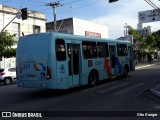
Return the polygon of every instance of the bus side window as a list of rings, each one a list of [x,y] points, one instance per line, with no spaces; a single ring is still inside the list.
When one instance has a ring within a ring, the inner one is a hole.
[[[97,44],[98,57],[102,58],[107,57],[109,56],[108,49],[108,44],[107,43],[99,42]]]
[[[56,42],[56,48],[55,46],[56,50],[56,58],[58,61],[62,61],[66,60],[66,52],[65,45],[65,41],[60,39],[57,39]]]
[[[97,51],[96,46],[96,42],[84,41],[82,43],[83,57],[86,59],[94,58],[97,57]]]
[[[118,56],[127,56],[128,55],[127,46],[126,44],[117,44],[117,50]]]

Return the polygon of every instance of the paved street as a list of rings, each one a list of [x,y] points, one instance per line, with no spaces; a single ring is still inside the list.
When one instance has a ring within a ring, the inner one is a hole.
[[[136,69],[136,71],[129,74],[128,78],[120,78],[111,80],[106,82],[102,82],[98,85],[92,88],[82,87],[76,88],[69,90],[64,91],[58,90],[32,89],[34,88],[17,88],[15,84],[7,85],[1,85],[0,88],[0,99],[1,97],[0,111],[53,111],[93,111],[148,111],[160,111],[160,100],[156,95],[151,94],[149,90],[155,86],[160,83],[160,79],[159,75],[160,71],[160,62],[155,61],[151,66],[142,67],[144,63],[140,64],[135,68],[141,67],[143,68]],[[82,113],[79,114],[75,112],[78,116],[85,115]],[[92,115],[95,114],[95,116],[100,113],[89,113]],[[125,112],[121,113],[125,115]],[[63,112],[61,115],[65,114]]]

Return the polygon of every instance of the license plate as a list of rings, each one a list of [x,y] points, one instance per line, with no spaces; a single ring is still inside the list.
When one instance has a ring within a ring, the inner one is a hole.
[[[27,75],[27,79],[30,80],[36,80],[36,76],[34,75]]]

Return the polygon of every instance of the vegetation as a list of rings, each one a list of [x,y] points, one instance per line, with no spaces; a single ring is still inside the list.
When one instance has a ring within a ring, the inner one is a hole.
[[[157,31],[152,33],[153,36],[155,36],[156,46],[157,47],[158,47],[160,51],[160,30]]]
[[[17,35],[13,34],[14,35],[11,34],[7,31],[2,31],[4,32],[0,32],[0,54],[1,58],[2,56],[6,58],[13,57],[16,55],[16,51],[13,47],[14,44],[15,46],[16,40],[15,42],[14,37]]]
[[[141,58],[145,58],[143,57],[146,56],[148,57],[149,60],[149,57],[147,56],[149,56],[153,55],[156,51],[160,50],[160,30],[157,31],[149,34],[147,36],[143,37],[137,33],[137,30],[132,28],[131,26],[127,27],[129,28],[128,33],[129,35],[133,35],[134,41],[133,39],[134,43],[133,44],[135,45],[136,49],[136,51]]]

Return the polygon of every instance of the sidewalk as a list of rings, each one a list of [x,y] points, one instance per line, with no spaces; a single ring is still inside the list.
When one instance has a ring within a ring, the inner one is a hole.
[[[147,61],[140,61],[136,64],[135,69],[138,69],[151,66],[154,65],[155,62],[157,62],[157,60],[155,60],[151,63],[150,63]]]
[[[159,84],[154,87],[149,89],[149,92],[154,95],[160,98],[160,84]]]

